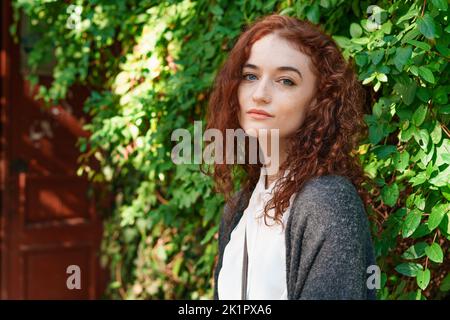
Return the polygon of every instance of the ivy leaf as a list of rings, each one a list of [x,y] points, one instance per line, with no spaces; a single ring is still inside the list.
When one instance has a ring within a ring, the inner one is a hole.
[[[400,95],[404,103],[408,106],[413,102],[416,94],[417,86],[415,82],[411,81],[410,83],[406,84],[396,83],[394,86],[395,91],[397,91]]]
[[[377,65],[382,59],[384,55],[384,51],[382,50],[375,50],[377,51],[370,52],[369,55],[371,60],[374,65]]]
[[[439,228],[441,232],[442,232],[446,235],[450,235],[450,213],[447,213],[443,218],[440,224],[439,223]]]
[[[450,140],[448,139],[442,139],[441,143],[437,146],[436,151],[436,159],[435,164],[436,166],[440,166],[446,163],[450,165],[450,158],[449,160],[450,150]]]
[[[429,99],[431,98],[431,94],[429,89],[422,87],[421,87],[417,89],[416,94],[419,99],[423,102],[426,103],[428,103]]]
[[[425,249],[428,245],[427,243],[423,242],[418,242],[410,247],[402,254],[402,258],[411,260],[413,259],[417,259],[423,257],[425,254]]]
[[[403,224],[402,229],[402,234],[403,238],[406,238],[413,234],[414,231],[416,230],[420,223],[422,215],[421,211],[417,209],[412,209],[408,214]]]
[[[416,276],[418,271],[423,269],[422,265],[421,265],[417,263],[407,262],[409,263],[403,263],[396,266],[395,269],[398,272],[403,275],[411,277],[415,277]]]
[[[432,0],[432,4],[438,9],[443,11],[447,11],[448,7],[447,0]]]
[[[447,168],[442,171],[439,172],[438,175],[430,179],[429,182],[431,184],[438,187],[442,187],[450,184],[450,166],[447,167]]]
[[[350,34],[352,38],[359,38],[362,34],[362,29],[360,25],[356,23],[352,23],[350,26]]]
[[[396,146],[392,145],[381,145],[383,146],[378,146],[374,148],[373,147],[373,152],[376,154],[379,159],[385,159],[397,150]]]
[[[420,105],[415,111],[412,117],[412,121],[416,126],[420,126],[423,122],[425,119],[427,112],[427,107],[424,105]]]
[[[427,51],[431,50],[431,46],[428,44],[427,43],[415,40],[409,40],[406,42],[414,46],[421,49],[425,51]]]
[[[442,136],[442,131],[440,126],[439,123],[436,123],[435,127],[431,133],[430,134],[431,139],[434,144],[439,144],[441,140]]]
[[[442,291],[445,292],[450,290],[450,273],[446,275],[446,276],[442,281],[439,288],[441,292]]]
[[[444,104],[448,103],[448,93],[450,90],[450,86],[440,86],[434,90],[433,91],[433,100],[436,102],[440,104]]]
[[[426,129],[422,129],[414,132],[413,131],[413,135],[416,141],[422,149],[426,150],[428,145],[429,139],[429,135],[427,130]]]
[[[405,149],[403,152],[399,153],[395,153],[393,158],[396,170],[402,172],[408,167],[409,163],[409,158],[410,158],[409,154]]]
[[[441,222],[444,216],[448,210],[448,204],[440,204],[438,205],[433,207],[430,215],[428,221],[428,227],[432,230],[436,228]]]
[[[433,17],[426,13],[423,17],[419,17],[417,23],[419,30],[425,37],[429,39],[433,39],[435,37],[436,31],[436,26]]]
[[[443,261],[443,252],[439,244],[435,243],[432,243],[431,245],[425,248],[425,252],[429,259],[437,263],[442,263]]]
[[[410,58],[412,53],[412,47],[410,46],[408,46],[404,48],[401,47],[396,49],[395,57],[394,57],[393,61],[396,67],[399,71],[402,71],[403,67],[407,62]]]
[[[218,230],[218,226],[214,226],[216,227],[212,227],[207,233],[200,243],[202,245],[204,245],[211,240],[211,239],[215,234]]]
[[[419,226],[414,232],[411,236],[411,238],[416,239],[417,239],[429,234],[431,232],[428,227],[427,223],[423,224],[420,224]]]
[[[435,79],[433,74],[432,71],[424,66],[420,66],[418,69],[418,75],[424,80],[428,82],[433,84],[435,83]]]
[[[419,287],[420,288],[423,290],[425,290],[428,285],[430,281],[430,276],[431,274],[429,269],[428,268],[424,270],[418,270],[416,274],[416,280]]]
[[[320,11],[319,6],[316,2],[315,4],[308,8],[306,12],[306,16],[308,20],[314,23],[319,23],[320,15]]]
[[[410,183],[412,183],[412,186],[416,186],[421,184],[428,180],[425,172],[422,171],[410,179]]]
[[[381,191],[381,195],[384,203],[387,205],[391,207],[395,205],[397,201],[399,194],[399,189],[397,184],[393,183],[392,185],[388,186],[389,185],[384,186],[382,190]]]

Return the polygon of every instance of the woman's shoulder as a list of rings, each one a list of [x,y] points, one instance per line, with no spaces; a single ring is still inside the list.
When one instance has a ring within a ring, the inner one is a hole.
[[[344,194],[357,194],[357,190],[349,178],[343,176],[337,175],[325,175],[321,176],[315,177],[307,181],[304,186],[301,193],[304,196],[309,196],[314,195],[319,197],[338,196]]]
[[[354,219],[355,212],[364,212],[364,207],[361,199],[354,185],[347,177],[336,175],[325,175],[323,176],[315,177],[306,182],[302,189],[295,198],[293,205],[294,210],[303,212],[303,215],[312,216],[317,220],[321,220],[329,218],[335,219],[338,218],[342,221],[343,218]]]

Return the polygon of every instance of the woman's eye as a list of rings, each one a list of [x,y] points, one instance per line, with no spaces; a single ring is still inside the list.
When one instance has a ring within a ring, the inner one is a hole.
[[[288,81],[283,84],[285,84],[289,86],[291,86],[295,85],[295,83],[288,79],[281,79],[281,81]]]
[[[251,81],[257,80],[257,76],[253,74],[244,74],[243,77],[244,80]],[[294,86],[295,84],[292,80],[288,79],[282,79],[280,80],[283,85],[290,86]]]
[[[248,81],[256,80],[256,76],[252,74],[244,74],[243,77],[245,80],[250,80]],[[252,77],[254,78],[251,78]]]

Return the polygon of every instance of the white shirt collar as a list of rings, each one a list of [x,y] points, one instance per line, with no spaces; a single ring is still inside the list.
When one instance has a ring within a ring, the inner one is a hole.
[[[259,179],[255,188],[255,192],[258,193],[262,193],[265,198],[269,196],[272,192],[274,188],[276,183],[280,178],[277,179],[271,182],[271,183],[266,190],[265,185],[267,172],[267,168],[263,166],[262,166],[260,170],[260,175]],[[289,171],[287,168],[284,173],[283,177],[286,177],[288,175]]]

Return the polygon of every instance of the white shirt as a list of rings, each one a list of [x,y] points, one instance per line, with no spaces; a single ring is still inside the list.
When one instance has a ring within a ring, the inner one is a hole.
[[[269,226],[264,223],[263,213],[265,204],[270,200],[276,181],[272,182],[269,187],[265,190],[266,170],[264,166],[260,172],[260,177],[249,201],[248,207],[244,211],[240,221],[230,235],[230,239],[225,248],[221,269],[218,278],[218,297],[222,300],[241,300],[241,294],[244,233],[246,227],[247,231],[248,267],[247,299],[276,300],[287,300],[286,273],[286,262],[285,233],[281,225],[271,218],[266,219]],[[290,198],[290,205],[284,213],[282,219],[285,227],[295,194]],[[274,217],[274,208],[268,211],[270,217]],[[289,172],[286,171],[284,177]]]

